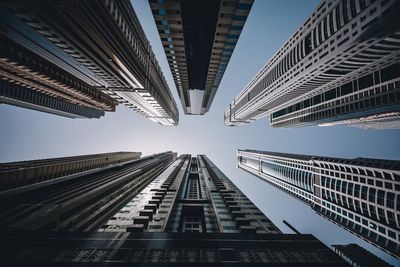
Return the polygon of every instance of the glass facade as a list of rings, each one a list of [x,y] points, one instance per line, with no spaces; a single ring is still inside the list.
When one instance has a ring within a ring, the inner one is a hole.
[[[131,160],[128,158],[136,155],[129,153],[112,153],[92,155],[23,162],[8,163],[1,167],[10,170],[1,173],[1,180],[6,181],[30,177],[34,180],[38,180],[43,177],[43,181],[8,190],[0,193],[2,200],[0,204],[0,229],[7,231],[60,231],[66,232],[71,231],[88,232],[94,231],[102,225],[107,217],[116,212],[121,205],[130,199],[145,187],[172,162],[175,156],[172,152],[166,152]]]
[[[399,245],[400,241],[400,165],[398,161],[367,159],[360,158],[352,159],[327,158],[315,156],[294,155],[250,150],[238,150],[238,167],[250,172],[273,185],[308,204],[320,215],[373,244],[394,256],[399,257],[400,249]]]

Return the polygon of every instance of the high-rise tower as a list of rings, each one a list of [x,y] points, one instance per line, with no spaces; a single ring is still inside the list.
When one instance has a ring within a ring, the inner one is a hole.
[[[175,1],[169,0],[165,1],[149,0],[159,33],[185,114],[203,115],[209,110],[239,37],[251,8],[254,0],[204,0],[200,1],[182,0]]]
[[[98,157],[92,155],[76,157],[74,163],[71,158],[51,159],[47,160],[50,164],[46,166],[38,166],[37,161],[13,163],[14,166],[23,166],[22,171],[15,171],[22,176],[27,178],[31,175],[28,170],[30,164],[38,179],[44,177],[46,181],[31,184],[5,191],[0,193],[0,229],[6,229],[10,231],[92,231],[96,229],[112,214],[117,210],[119,205],[130,199],[131,195],[141,190],[168,166],[174,158],[174,153],[167,152],[145,157],[139,159],[131,154],[96,155]],[[12,171],[1,175],[2,180],[13,182],[16,175]],[[61,177],[49,179],[57,169],[65,174]],[[80,165],[81,171],[73,168]],[[44,159],[39,163],[45,163]]]
[[[302,201],[314,209],[318,214],[397,258],[400,258],[400,162],[396,161],[364,158],[348,159],[278,153],[250,150],[238,150],[238,167],[251,173]]]
[[[400,11],[400,2],[395,0],[379,0],[375,1],[365,0],[323,0],[301,26],[233,101],[224,115],[225,125],[234,127],[269,115],[271,126],[276,127],[294,127],[318,124],[326,126],[340,124],[374,128],[399,128],[400,104],[400,19],[398,15]]]
[[[129,0],[81,1],[58,0],[54,1],[43,0],[35,1],[1,1],[0,21],[2,26],[0,32],[0,101],[6,103],[71,117],[99,117],[103,111],[114,111],[117,103],[123,104],[152,120],[164,125],[176,125],[178,121],[178,113],[176,105],[156,59]]]
[[[188,155],[183,155],[143,191],[129,202],[105,224],[101,230],[107,231],[186,232],[211,233],[241,233],[239,232],[274,234],[280,233],[273,223],[264,215],[206,156],[202,155],[193,158]]]
[[[73,265],[90,264],[95,266],[140,264],[142,266],[186,266],[191,263],[200,266],[206,265],[259,266],[294,266],[346,266],[345,262],[331,250],[311,235],[293,234],[284,234],[205,156],[181,155],[178,159],[171,151],[121,163],[115,163],[95,169],[0,193],[0,230],[2,261],[6,263],[25,263],[30,262]]]
[[[89,171],[115,164],[120,164],[129,161],[135,160],[140,158],[141,154],[140,152],[114,152],[108,153],[87,155],[67,157],[46,159],[4,163],[0,163],[0,191],[8,190],[19,187],[30,185],[47,181],[61,177],[87,171]]]

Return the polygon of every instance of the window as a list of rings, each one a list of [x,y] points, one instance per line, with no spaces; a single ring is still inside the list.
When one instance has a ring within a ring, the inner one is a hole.
[[[386,204],[388,208],[390,208],[394,209],[395,198],[395,194],[390,192],[388,192],[387,195]]]
[[[337,29],[340,29],[341,27],[340,10],[340,8],[339,4],[336,8],[335,12],[336,16],[336,25]]]
[[[353,195],[353,183],[349,183],[348,186],[347,194],[351,196]]]
[[[333,89],[325,93],[325,101],[326,101],[336,98],[336,88]]]
[[[353,92],[353,87],[352,82],[349,82],[345,84],[340,87],[341,89],[340,88],[341,96],[343,96],[349,94]]]
[[[393,238],[394,240],[396,237],[396,236],[395,232],[394,232],[390,230],[388,230],[388,233],[389,237]]]
[[[363,202],[361,202],[362,209],[362,213],[366,215],[368,215],[369,214],[367,206],[367,204]]]
[[[368,188],[366,186],[362,186],[361,193],[361,197],[362,199],[367,200],[367,194]]]
[[[380,205],[384,205],[384,200],[385,192],[381,190],[378,190],[378,194],[377,203]]]
[[[382,82],[384,82],[395,78],[398,77],[398,73],[400,72],[400,64],[394,64],[382,70],[381,71],[381,76]]]
[[[387,182],[385,182],[385,188],[388,189],[393,189],[392,184]]]
[[[354,195],[355,197],[359,197],[360,189],[360,185],[356,184],[354,188]]]
[[[346,181],[343,181],[342,184],[341,192],[345,194],[346,193],[347,183]]]
[[[357,13],[355,0],[351,0],[350,3],[351,16],[354,18],[355,16],[356,18]]]
[[[328,22],[327,17],[325,17],[323,21],[324,38],[324,42],[327,38],[328,39],[329,35],[328,37],[328,24],[327,26]]]
[[[379,220],[382,222],[386,222],[385,213],[383,209],[379,208],[378,209]]]
[[[385,228],[384,228],[380,226],[379,225],[379,229],[378,227],[380,233],[385,234],[386,234],[386,232]]]
[[[369,207],[370,213],[372,218],[376,220],[378,219],[376,211],[376,207],[372,205],[369,205]]]
[[[370,188],[369,191],[369,201],[375,203],[376,191],[376,189],[372,188]]]
[[[337,180],[336,183],[336,191],[340,191],[338,192],[342,191],[340,189],[341,185],[341,181],[339,180]]]
[[[322,30],[321,23],[319,23],[317,27],[318,40],[318,44],[321,44],[323,41],[322,34]]]
[[[200,233],[202,232],[201,221],[199,217],[185,217],[183,223],[183,227],[182,232],[189,232],[193,233],[195,232]]]
[[[342,5],[342,12],[343,16],[344,24],[348,23],[349,20],[347,10],[348,12],[347,5],[347,0],[343,0]]]
[[[370,224],[370,228],[375,230],[377,227],[377,225],[376,224],[371,222]]]
[[[226,230],[236,230],[237,229],[236,226],[225,226],[227,225],[223,226],[223,229]]]

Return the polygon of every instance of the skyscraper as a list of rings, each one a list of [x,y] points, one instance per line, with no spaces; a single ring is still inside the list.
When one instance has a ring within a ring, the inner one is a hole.
[[[100,117],[106,111],[114,111],[117,103],[124,104],[150,119],[163,125],[176,125],[178,121],[177,107],[160,68],[131,4],[128,0],[116,1],[112,0],[102,1],[78,1],[58,0],[54,1],[42,0],[33,2],[32,1],[2,1],[0,19],[2,25],[0,51],[1,55],[0,64],[0,101],[15,105],[71,117]]]
[[[149,0],[159,33],[185,114],[203,115],[208,112],[244,25],[254,0],[207,0],[197,1],[183,0],[175,1],[169,0],[165,1]]]
[[[389,264],[373,254],[356,244],[352,243],[353,244],[339,245],[333,245],[334,251],[340,256],[348,262],[354,267],[374,267],[378,266],[383,267],[389,267],[393,266]]]
[[[102,231],[124,231],[175,232],[226,233],[237,233],[241,232],[275,234],[281,233],[270,220],[214,165],[206,156],[190,157],[190,155],[183,155],[143,191],[130,201],[103,226]]]
[[[78,104],[66,101],[58,96],[56,97],[26,87],[19,84],[15,84],[4,80],[0,80],[0,104],[7,104],[30,109],[43,112],[70,118],[99,118],[106,113],[102,110],[89,105]],[[113,103],[113,108],[107,111],[115,110],[115,103]],[[111,102],[109,98],[110,104]]]
[[[77,156],[57,158],[46,159],[4,163],[0,163],[0,191],[3,191],[15,188],[43,182],[62,177],[86,171],[94,170],[99,168],[122,163],[129,161],[135,160],[140,158],[141,154],[140,152],[114,152],[112,153],[107,153]]]
[[[54,180],[50,180],[40,185],[33,185],[0,193],[0,237],[3,241],[0,246],[4,253],[1,260],[6,263],[20,263],[35,262],[43,264],[56,263],[72,265],[88,263],[98,266],[105,264],[143,264],[140,266],[169,265],[185,266],[190,263],[201,265],[210,265],[231,264],[237,266],[249,265],[298,266],[347,266],[345,262],[331,250],[311,235],[293,234],[284,234],[204,155],[193,157],[189,155],[181,155],[178,159],[172,151],[103,167]]]
[[[395,0],[379,0],[375,1],[363,0],[323,0],[300,27],[233,101],[224,115],[225,125],[235,126],[250,122],[269,115],[270,123],[273,127],[294,127],[321,124],[326,126],[340,124],[367,127],[370,123],[375,125],[369,128],[388,128],[399,127],[400,103],[400,60],[399,56],[400,46],[400,2]]]
[[[48,179],[44,182],[32,184],[22,187],[0,192],[0,229],[5,229],[11,231],[92,231],[96,229],[112,214],[116,211],[121,203],[131,198],[131,195],[141,190],[168,166],[174,158],[174,153],[167,152],[132,160],[123,158],[127,155],[109,155],[110,161],[103,162],[104,156],[95,157],[91,155],[84,157],[75,162],[61,159],[61,164],[50,164],[46,166],[38,166],[37,162],[19,163],[13,163],[28,169],[29,164],[38,172],[43,172],[38,177],[52,176],[55,168],[64,169],[65,175],[56,179]],[[82,171],[78,172],[72,167],[82,164]],[[59,159],[49,159],[48,162],[55,162]],[[25,171],[21,171],[20,175],[25,175]],[[118,157],[122,159],[120,164]]]
[[[400,162],[396,161],[364,158],[348,159],[289,154],[249,150],[238,150],[238,167],[249,172],[309,205],[316,213],[390,254],[395,257],[400,258]]]

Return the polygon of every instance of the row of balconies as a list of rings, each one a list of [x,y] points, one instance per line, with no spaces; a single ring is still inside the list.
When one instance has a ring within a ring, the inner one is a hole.
[[[133,218],[133,223],[132,225],[127,227],[127,231],[130,232],[142,232],[147,228],[149,223],[153,218],[153,216],[157,211],[166,193],[166,189],[153,189],[150,191],[155,191],[154,195],[152,197],[148,202],[149,203],[145,205],[143,210],[139,211],[139,216]]]
[[[213,178],[213,180],[230,214],[235,222],[237,227],[241,232],[250,233],[256,233],[256,227],[250,225],[250,220],[246,217],[246,213],[243,211],[241,206],[232,194],[236,194],[236,191],[228,189],[226,187],[221,181]]]
[[[154,193],[152,197],[145,206],[143,210],[139,211],[139,216],[133,218],[133,224],[127,227],[127,232],[142,232],[147,229],[150,221],[153,220],[153,216],[157,213],[157,210],[160,206],[163,200],[175,178],[175,176],[171,176],[166,179],[158,189],[151,189]]]

